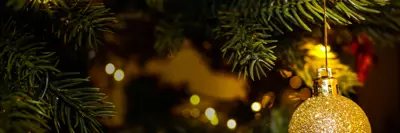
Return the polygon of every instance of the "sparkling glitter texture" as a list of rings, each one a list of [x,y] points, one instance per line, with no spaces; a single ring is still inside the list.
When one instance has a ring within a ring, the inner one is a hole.
[[[370,123],[369,123],[368,119],[362,109],[355,103],[349,99],[342,96],[336,96],[320,97],[316,96],[309,99],[300,105],[294,113],[290,122],[289,129],[289,133],[371,133]]]
[[[332,77],[332,73],[330,69],[320,68],[318,71],[318,78],[314,82],[313,93],[314,97],[310,98],[300,105],[293,114],[289,126],[289,133],[371,133],[370,123],[369,123],[368,119],[362,109],[355,103],[351,100],[337,94],[337,80]],[[324,75],[321,74],[325,71]]]

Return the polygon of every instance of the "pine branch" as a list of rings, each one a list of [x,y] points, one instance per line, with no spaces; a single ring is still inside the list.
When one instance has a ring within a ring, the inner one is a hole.
[[[229,41],[220,48],[223,53],[223,57],[229,56],[228,62],[233,62],[233,66],[232,71],[235,71],[238,65],[239,71],[239,78],[242,74],[245,79],[248,75],[254,80],[255,75],[259,79],[261,79],[261,76],[267,76],[263,69],[271,70],[273,68],[275,57],[272,50],[276,46],[266,46],[268,44],[276,42],[276,40],[267,40],[272,36],[267,33],[268,28],[266,28],[259,24],[255,24],[251,22],[242,22],[248,20],[244,19],[241,19],[234,16],[230,17],[226,16],[227,17],[220,17],[221,26],[213,30],[218,34],[217,38],[221,36],[225,37]]]
[[[42,133],[46,132],[50,130],[50,126],[47,124],[50,119],[48,112],[49,107],[42,99],[41,101],[33,100],[30,95],[22,92],[17,92],[9,95],[5,99],[1,99],[0,107],[2,111],[0,113],[0,133],[24,133],[29,132],[38,133]],[[5,88],[0,88],[3,89]]]
[[[15,21],[8,19],[10,20],[1,27],[0,42],[0,49],[2,49],[0,56],[0,73],[5,81],[10,84],[10,89],[15,87],[19,89],[22,89],[27,92],[29,88],[35,88],[39,86],[35,86],[40,83],[45,72],[46,73],[51,73],[60,72],[53,66],[57,63],[55,58],[53,57],[54,53],[50,52],[43,51],[45,43],[37,40],[35,36],[31,34],[25,33],[18,31],[15,25]]]
[[[46,52],[44,48],[46,43],[42,42],[32,35],[18,30],[14,21],[11,18],[6,24],[2,25],[0,33],[0,47],[2,50],[0,54],[0,73],[2,78],[0,86],[0,99],[5,101],[1,107],[7,109],[5,114],[0,118],[0,122],[12,122],[9,127],[0,127],[6,132],[26,132],[31,131],[37,133],[67,130],[71,132],[78,130],[83,133],[96,132],[102,132],[101,125],[97,119],[103,117],[109,117],[115,115],[113,103],[104,102],[105,94],[99,92],[99,88],[94,88],[89,85],[89,80],[87,79],[64,77],[59,77],[65,74],[56,69],[57,59],[53,52]],[[39,85],[44,84],[47,75],[50,75],[49,91]],[[46,94],[43,98],[39,95],[31,96],[31,94]],[[27,111],[19,108],[26,108],[34,111]],[[41,115],[35,115],[39,112],[46,112]],[[16,96],[7,96],[10,94],[19,94]],[[22,97],[23,100],[18,100],[18,97]],[[40,99],[39,101],[31,100],[32,99]],[[17,111],[7,112],[11,110],[19,110]],[[49,127],[50,123],[54,125]],[[17,116],[19,118],[14,121]]]
[[[45,98],[53,107],[50,113],[53,119],[53,125],[55,129],[53,131],[61,132],[62,131],[67,130],[71,132],[78,131],[82,133],[98,132],[99,133],[103,132],[102,130],[102,126],[96,118],[106,118],[111,117],[115,115],[114,109],[114,105],[109,102],[105,102],[106,95],[99,92],[99,88],[92,87],[88,84],[90,80],[79,78],[69,78],[65,76],[73,76],[77,73],[60,73],[54,81],[49,85],[51,86],[49,92]]]
[[[296,2],[289,1],[283,2],[279,0],[270,0],[266,2],[258,0],[252,0],[248,1],[242,0],[237,0],[224,5],[226,8],[220,10],[217,16],[221,25],[215,29],[216,33],[220,38],[227,38],[227,40],[223,47],[230,46],[237,48],[238,58],[234,58],[234,62],[241,62],[236,64],[242,65],[239,70],[239,74],[244,73],[246,77],[249,75],[253,79],[252,73],[263,73],[262,68],[256,69],[257,68],[254,62],[265,62],[265,66],[274,66],[273,60],[277,58],[270,52],[272,56],[267,56],[263,58],[247,58],[254,56],[254,52],[245,52],[256,44],[253,40],[253,37],[248,37],[248,31],[253,31],[246,25],[257,26],[263,31],[255,33],[264,36],[263,41],[269,43],[263,43],[263,45],[273,42],[277,42],[273,39],[267,37],[271,35],[283,34],[288,31],[290,32],[294,30],[293,26],[309,31],[312,31],[308,24],[317,24],[321,25],[323,22],[323,16],[324,12],[322,6],[322,0],[300,0]],[[377,8],[388,3],[380,1],[374,1],[372,2],[364,0],[360,1],[352,0],[346,1],[328,1],[327,16],[331,24],[340,25],[348,25],[365,19],[364,15],[365,13],[372,14],[381,12],[372,8]],[[240,29],[247,32],[236,32]],[[227,27],[235,30],[226,30]],[[226,48],[221,50],[225,53]],[[272,67],[268,67],[268,69],[272,69]]]
[[[400,11],[398,10],[400,7],[400,3],[396,3],[393,1],[391,1],[391,4],[387,6],[378,9],[383,13],[379,14],[373,14],[365,15],[366,17],[366,21],[359,25],[357,25],[352,28],[353,32],[357,32],[362,34],[367,33],[372,41],[376,44],[380,46],[392,46],[396,44],[398,42],[400,42],[400,38],[396,37],[400,35],[400,18],[396,16],[400,16]]]
[[[75,49],[81,47],[86,46],[86,48],[95,49],[100,45],[104,44],[104,33],[113,33],[113,25],[117,22],[115,14],[111,13],[109,8],[106,8],[103,3],[93,2],[86,0],[51,0],[53,1],[45,0],[8,0],[8,6],[12,7],[16,10],[28,9],[32,9],[35,11],[43,11],[41,13],[46,13],[48,17],[55,21],[51,27],[48,31],[52,31],[58,38],[63,40],[65,44],[74,45]]]
[[[275,57],[272,51],[274,43],[278,41],[274,38],[287,32],[291,32],[297,29],[301,29],[312,32],[311,25],[322,25],[324,12],[322,0],[304,0],[292,1],[270,0],[265,1],[257,0],[240,0],[226,1],[221,0],[214,1],[211,8],[205,7],[205,8],[217,10],[218,26],[213,30],[216,35],[216,39],[226,40],[221,49],[227,59],[233,63],[233,71],[238,71],[239,76],[249,77],[254,80],[256,76],[259,80],[264,75],[265,71],[273,68]],[[384,25],[388,26],[392,29],[398,29],[400,21],[396,17],[392,17],[385,12],[380,13],[388,8],[396,4],[395,2],[391,2],[378,0],[355,0],[337,1],[327,0],[327,16],[329,28],[336,26],[347,26],[352,24],[356,24],[365,27],[360,31],[367,32],[377,40],[387,40],[385,39],[378,39],[378,37],[383,38],[385,34],[381,27],[377,28],[366,28],[365,24],[369,24],[373,23],[378,26]],[[158,34],[156,44],[157,51],[161,51],[170,50],[174,51],[179,50],[179,46],[177,42],[164,40],[173,40],[183,37],[178,35],[184,29],[177,27],[170,30],[169,34]],[[167,1],[161,0],[146,0],[147,5],[157,11],[168,15],[165,5]],[[386,16],[385,21],[382,21],[382,15]],[[262,47],[259,50],[255,47]],[[211,14],[202,14],[206,16]],[[214,7],[221,7],[217,9]]]
[[[81,0],[72,0],[67,2],[68,8],[58,8],[58,10],[54,10],[51,12],[62,14],[67,14],[59,20],[63,21],[58,25],[56,29],[58,29],[55,34],[61,39],[62,37],[65,44],[74,44],[76,49],[85,45],[89,48],[95,48],[100,45],[104,44],[104,33],[113,33],[113,29],[112,26],[116,23],[116,19],[114,14],[110,12],[110,9],[105,7],[103,3],[94,3]]]

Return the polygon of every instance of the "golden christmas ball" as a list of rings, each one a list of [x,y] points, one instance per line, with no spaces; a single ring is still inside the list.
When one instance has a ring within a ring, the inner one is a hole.
[[[307,100],[298,107],[294,113],[290,122],[289,133],[371,133],[370,123],[369,123],[368,119],[362,109],[355,103],[349,99],[342,96],[331,96],[329,97],[313,97]]]
[[[318,69],[318,79],[315,81],[313,89],[313,97],[309,98],[296,109],[292,116],[289,126],[289,133],[371,133],[370,124],[366,115],[362,109],[355,103],[351,100],[337,94],[337,80],[332,77],[331,74],[330,69]],[[321,76],[319,72],[324,70],[328,71],[328,76]]]

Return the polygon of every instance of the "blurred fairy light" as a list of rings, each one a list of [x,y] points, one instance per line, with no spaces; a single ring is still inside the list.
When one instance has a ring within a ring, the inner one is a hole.
[[[206,109],[205,112],[205,116],[210,120],[211,120],[215,117],[216,113],[214,109],[210,107]]]
[[[200,110],[196,108],[194,108],[190,111],[190,115],[195,118],[199,117],[200,115]]]
[[[235,120],[233,119],[229,119],[227,122],[227,127],[232,130],[235,129],[237,124]]]
[[[115,69],[115,67],[112,63],[108,63],[105,67],[105,72],[110,75],[114,73]]]
[[[219,121],[217,116],[216,113],[216,111],[212,108],[210,107],[206,109],[205,112],[205,116],[207,117],[211,124],[215,126],[216,125],[218,125]]]
[[[215,115],[210,121],[211,124],[215,126],[219,124],[219,121],[217,117]]]
[[[259,112],[261,109],[261,104],[258,102],[253,102],[251,106],[252,111],[257,112]]]
[[[118,69],[119,70],[116,70],[114,74],[114,79],[117,81],[119,81],[123,80],[124,76],[124,72],[122,70]]]
[[[190,99],[190,103],[193,105],[198,105],[200,102],[200,97],[197,95],[195,94],[191,96]]]

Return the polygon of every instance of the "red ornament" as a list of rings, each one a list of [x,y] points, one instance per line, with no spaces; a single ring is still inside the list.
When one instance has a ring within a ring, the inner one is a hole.
[[[375,55],[372,50],[373,48],[372,42],[371,42],[366,34],[362,34],[362,35],[357,36],[357,40],[350,44],[350,50],[349,52],[355,56],[356,56],[356,72],[358,76],[359,81],[362,83],[364,83],[367,77],[367,74],[372,64],[375,64],[376,60],[375,59]]]

